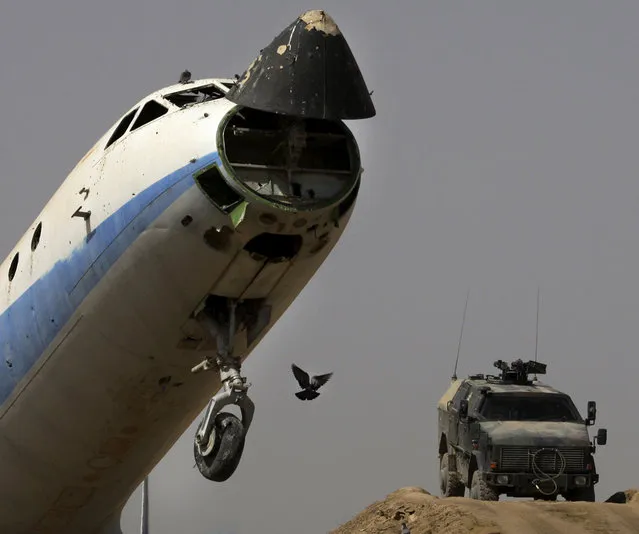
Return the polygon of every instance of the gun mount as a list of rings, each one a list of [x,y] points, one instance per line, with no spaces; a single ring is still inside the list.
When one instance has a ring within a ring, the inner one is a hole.
[[[546,364],[534,361],[523,362],[520,358],[512,362],[510,366],[502,360],[495,361],[493,365],[502,371],[502,372],[499,378],[502,382],[506,382],[524,385],[530,384],[533,382],[528,379],[528,374],[546,374]]]

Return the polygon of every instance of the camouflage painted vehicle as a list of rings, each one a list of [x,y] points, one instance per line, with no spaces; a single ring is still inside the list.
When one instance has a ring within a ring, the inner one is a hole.
[[[500,376],[473,375],[465,379],[455,379],[438,403],[440,487],[443,496],[464,496],[467,487],[471,499],[486,500],[498,500],[501,494],[514,497],[531,497],[536,499],[555,500],[559,494],[569,501],[595,501],[594,486],[599,480],[593,457],[596,445],[606,445],[607,429],[600,429],[594,439],[590,441],[587,427],[594,424],[596,417],[596,404],[592,401],[588,402],[587,419],[582,418],[569,395],[536,381],[529,380],[528,374],[546,374],[546,365],[538,362],[517,360],[510,366],[500,360],[493,364],[502,371]]]

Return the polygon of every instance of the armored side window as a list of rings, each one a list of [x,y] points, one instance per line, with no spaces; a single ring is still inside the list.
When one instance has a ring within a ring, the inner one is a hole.
[[[461,400],[466,398],[470,390],[469,384],[465,383],[460,386],[460,387],[453,398],[452,403],[453,407],[457,410],[459,410]]]
[[[168,112],[168,109],[152,99],[145,104],[135,122],[131,130],[132,131],[162,116]]]
[[[107,143],[105,149],[107,148],[121,137],[123,136],[134,117],[138,109],[136,108],[125,116],[121,121],[114,131],[111,137]]]
[[[474,413],[478,413],[481,408],[484,401],[486,397],[481,391],[477,389],[473,389],[469,397],[469,411]]]

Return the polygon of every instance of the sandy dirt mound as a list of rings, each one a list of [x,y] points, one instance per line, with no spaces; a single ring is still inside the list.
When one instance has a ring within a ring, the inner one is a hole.
[[[441,498],[433,496],[421,488],[407,487],[396,491],[383,500],[373,504],[348,522],[329,534],[400,534],[402,520],[406,522],[412,534],[565,534],[569,533],[628,534],[639,534],[639,494],[637,489],[625,491],[628,500],[627,504],[603,503],[582,503],[526,501],[483,502],[462,498]]]

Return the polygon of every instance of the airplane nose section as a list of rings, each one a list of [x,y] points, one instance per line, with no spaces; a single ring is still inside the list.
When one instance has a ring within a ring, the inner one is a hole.
[[[345,38],[332,18],[322,10],[311,10],[302,14],[267,45],[227,94],[226,98],[238,105],[268,112],[303,118],[335,120],[347,120],[371,118],[377,113],[357,63]]]

